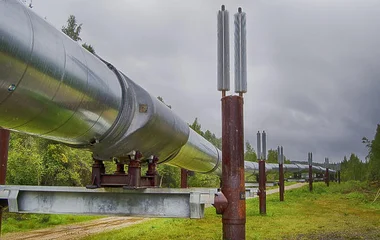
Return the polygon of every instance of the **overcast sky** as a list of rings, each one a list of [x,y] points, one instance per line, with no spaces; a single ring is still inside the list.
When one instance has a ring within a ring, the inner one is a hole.
[[[155,96],[161,96],[184,121],[191,123],[197,116],[204,130],[208,129],[217,135],[221,135],[220,93],[216,89],[216,16],[221,4],[225,4],[230,13],[230,32],[233,31],[232,16],[240,5],[247,14],[248,91],[245,97],[245,138],[256,148],[256,134],[258,130],[266,130],[269,149],[283,144],[285,155],[292,160],[307,160],[307,152],[312,151],[315,162],[323,162],[324,157],[329,157],[331,162],[337,162],[354,151],[363,160],[367,152],[361,141],[362,136],[373,138],[377,124],[380,120],[380,0],[289,0],[205,1],[201,0],[177,1],[128,0],[124,1],[78,0],[33,0],[33,10],[59,29],[64,25],[70,13],[75,15],[79,23],[83,23],[81,36],[84,41],[94,46],[97,53]],[[233,84],[233,70],[230,77]]]

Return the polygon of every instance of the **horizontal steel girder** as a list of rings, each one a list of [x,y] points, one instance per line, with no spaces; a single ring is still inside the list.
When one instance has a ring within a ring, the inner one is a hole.
[[[28,213],[59,214],[107,215],[114,215],[154,217],[189,218],[203,218],[205,204],[213,204],[216,189],[204,189],[198,188],[180,189],[152,188],[132,190],[128,190],[117,188],[110,188],[88,189],[81,187],[34,186],[22,186],[0,185],[0,204],[9,205],[9,212]]]

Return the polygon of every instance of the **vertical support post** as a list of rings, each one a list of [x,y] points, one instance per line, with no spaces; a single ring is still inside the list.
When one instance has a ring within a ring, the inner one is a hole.
[[[228,201],[228,205],[224,212],[222,217],[223,229],[223,239],[245,239],[246,208],[245,199],[244,165],[244,146],[243,111],[243,98],[239,96],[227,96],[222,98],[222,180],[222,192]]]
[[[149,159],[148,164],[148,169],[146,173],[146,176],[152,176],[152,178],[150,182],[150,186],[155,187],[157,187],[159,183],[158,182],[158,177],[157,166],[158,158],[154,156],[152,157],[154,158]]]
[[[309,165],[309,191],[312,192],[313,188],[313,178],[312,169],[312,165]]]
[[[188,170],[186,169],[181,168],[181,188],[188,188]]]
[[[259,160],[259,208],[261,216],[266,214],[266,184],[265,165],[265,161],[263,160]]]
[[[91,189],[96,188],[100,188],[101,186],[101,175],[104,174],[105,174],[105,167],[102,160],[98,160],[94,158],[93,158],[92,173],[92,181],[91,185],[87,185],[86,187]]]
[[[129,182],[128,186],[124,186],[124,188],[137,188],[141,187],[141,164],[140,160],[142,156],[140,152],[137,151],[134,156],[132,154],[130,161],[128,165],[128,174]]]
[[[329,177],[330,179],[329,174],[329,159],[327,158],[325,158],[325,166],[326,170],[325,175],[325,182],[327,186],[328,188],[329,186]]]
[[[6,181],[6,175],[7,167],[8,155],[9,145],[10,131],[5,129],[0,129],[0,185],[5,185]],[[3,206],[0,205],[0,237],[1,237],[2,217]]]
[[[280,183],[280,187],[279,185],[280,188],[279,191],[280,189],[280,201],[284,201],[284,179],[283,164],[280,164],[279,168],[280,174],[279,172],[280,176],[279,174]]]
[[[262,215],[266,215],[266,176],[265,169],[266,149],[266,135],[265,131],[263,131],[262,136],[262,149],[261,158],[259,161],[259,204],[260,214]]]
[[[341,181],[340,175],[341,171],[341,164],[340,161],[337,165],[337,178],[339,185]]]
[[[279,167],[279,187],[280,201],[284,201],[284,175],[283,164],[284,160],[283,153],[283,147],[281,146],[282,147],[278,147]]]
[[[313,188],[313,180],[312,165],[312,152],[311,152],[309,153],[308,154],[309,171],[309,191],[312,192]]]
[[[9,141],[10,135],[10,131],[5,129],[0,129],[0,184],[3,185],[6,183],[6,175],[7,167],[8,155]]]
[[[124,166],[125,165],[121,163],[117,163],[116,166],[116,170],[114,174],[125,174]]]
[[[338,177],[337,175],[338,181],[339,185],[341,183],[340,172],[341,174],[340,169],[338,172],[337,170]]]

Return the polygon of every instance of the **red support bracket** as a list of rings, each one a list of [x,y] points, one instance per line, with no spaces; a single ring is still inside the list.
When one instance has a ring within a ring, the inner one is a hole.
[[[223,214],[226,209],[228,206],[228,201],[227,199],[222,192],[218,191],[219,192],[215,193],[214,202],[213,206],[215,207],[217,215],[218,214]]]

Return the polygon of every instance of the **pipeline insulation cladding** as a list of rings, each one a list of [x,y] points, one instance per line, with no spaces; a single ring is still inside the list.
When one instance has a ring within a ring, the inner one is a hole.
[[[247,93],[247,57],[246,50],[247,52],[246,43],[246,13],[242,12],[240,7],[239,12],[234,15],[234,27],[235,25],[234,39],[235,53],[234,57],[235,67],[235,93]]]
[[[218,11],[217,22],[217,85],[218,91],[230,91],[230,66],[229,31],[229,15],[227,10],[224,10],[224,6],[222,6],[222,10]]]

